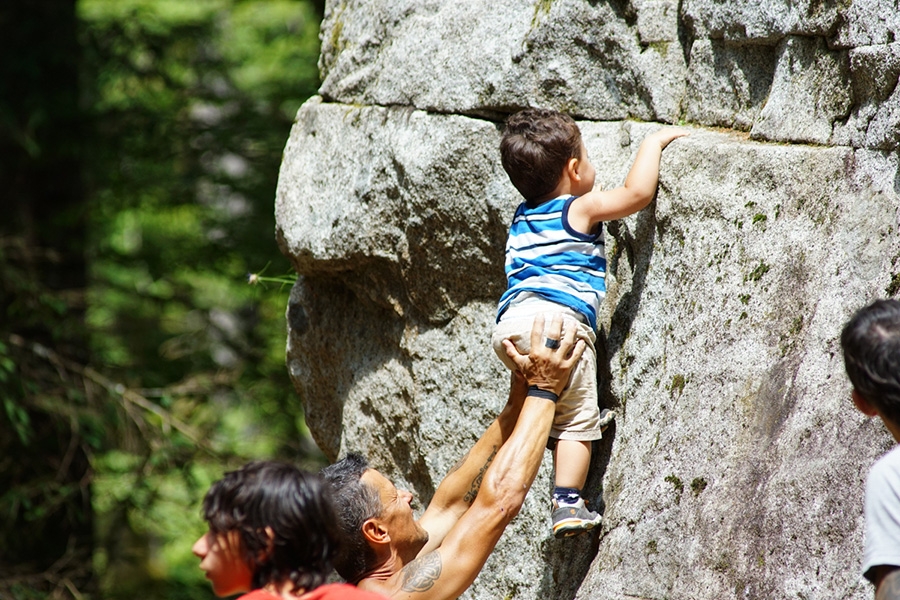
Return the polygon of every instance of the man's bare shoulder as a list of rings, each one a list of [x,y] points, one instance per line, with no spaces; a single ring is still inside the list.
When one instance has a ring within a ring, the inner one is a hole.
[[[362,589],[384,595],[390,598],[406,598],[413,594],[423,599],[432,597],[431,591],[442,572],[442,561],[440,553],[432,551],[418,557],[406,565],[396,573],[386,578],[371,576],[363,579],[358,586]],[[426,596],[418,596],[423,592]]]
[[[432,551],[418,557],[408,564],[400,571],[401,579],[401,589],[406,592],[424,592],[430,590],[441,574],[442,570],[442,561],[441,556],[437,551]]]
[[[366,577],[358,582],[357,587],[362,590],[382,595],[388,597],[395,597],[395,591],[397,587],[394,583],[397,578],[397,573],[392,576],[387,578],[371,576]]]
[[[321,586],[301,596],[299,600],[384,600],[384,596],[370,591],[361,589],[356,586],[343,583],[333,583]]]

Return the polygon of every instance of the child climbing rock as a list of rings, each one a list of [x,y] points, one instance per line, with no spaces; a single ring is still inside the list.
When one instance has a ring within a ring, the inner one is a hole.
[[[600,524],[601,516],[587,508],[581,495],[590,464],[592,441],[599,438],[616,413],[598,407],[595,343],[599,305],[605,295],[606,265],[602,222],[627,217],[648,205],[656,192],[662,150],[673,140],[689,133],[681,128],[664,128],[644,138],[623,186],[609,191],[594,191],[595,172],[574,119],[551,109],[525,109],[508,118],[500,147],[502,164],[514,186],[526,200],[516,210],[507,240],[505,268],[509,287],[499,301],[497,323],[491,340],[495,351],[508,368],[515,369],[502,346],[503,339],[510,339],[521,352],[528,352],[533,319],[541,313],[563,313],[566,327],[574,327],[587,347],[564,392],[559,396],[548,446],[554,450],[555,487],[553,495],[552,530],[556,538],[577,535]],[[547,338],[543,342],[552,349],[559,341]]]

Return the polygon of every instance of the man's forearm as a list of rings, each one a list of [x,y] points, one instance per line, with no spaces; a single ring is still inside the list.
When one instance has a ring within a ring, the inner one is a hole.
[[[509,518],[517,514],[541,464],[547,439],[555,411],[555,403],[545,398],[527,396],[525,403],[513,433],[498,453],[487,473],[484,486],[485,502],[495,505],[505,511],[509,511]]]
[[[511,379],[509,397],[507,402],[504,408],[498,416],[496,420],[499,427],[500,441],[501,447],[512,434],[520,416],[527,394],[528,388],[528,384],[521,374],[513,373]]]
[[[479,490],[485,474],[500,449],[513,432],[524,402],[527,391],[527,385],[523,378],[514,376],[511,384],[509,398],[503,410],[487,429],[469,452],[457,462],[440,485],[432,501],[432,505],[447,507],[456,503],[462,503],[461,510],[472,503]]]
[[[574,328],[563,329],[562,315],[554,314],[547,328],[543,315],[535,318],[531,334],[531,347],[528,356],[520,354],[508,340],[503,342],[507,352],[530,385],[521,411],[512,434],[503,446],[487,472],[483,492],[486,497],[479,499],[479,503],[495,506],[510,519],[518,512],[541,464],[544,449],[556,409],[556,400],[563,391],[574,366],[584,353],[584,342],[575,340]]]
[[[471,506],[461,510],[459,501],[447,508],[433,510],[435,499],[420,521],[433,536],[414,561],[403,567],[403,584],[392,596],[398,598],[417,598],[421,600],[446,600],[458,597],[474,580],[510,521],[519,511],[540,466],[545,444],[555,412],[555,402],[543,396],[556,397],[562,392],[574,366],[584,351],[584,342],[575,340],[574,328],[562,332],[562,316],[554,315],[546,328],[543,316],[536,317],[532,330],[531,349],[527,355],[522,355],[509,340],[503,341],[507,352],[527,381],[538,390],[525,398],[526,389],[523,380],[513,387],[510,404],[488,430],[453,477],[462,472],[470,474],[474,456],[484,456],[484,450],[490,447],[490,457],[479,470],[480,491]],[[439,495],[458,488],[455,483],[451,486],[440,485]],[[520,410],[516,407],[517,393],[524,397]],[[513,420],[515,424],[510,434],[508,426]]]

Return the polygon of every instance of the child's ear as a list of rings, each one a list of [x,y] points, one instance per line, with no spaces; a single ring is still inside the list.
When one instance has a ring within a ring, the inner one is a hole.
[[[238,557],[242,557],[244,554],[244,546],[239,530],[229,530],[219,537],[219,543],[227,555]]]
[[[570,158],[566,164],[565,170],[565,174],[571,182],[580,182],[581,176],[578,171],[579,165],[579,158]]]
[[[851,394],[854,403],[857,409],[865,415],[869,417],[877,416],[877,411],[874,406],[854,389]]]

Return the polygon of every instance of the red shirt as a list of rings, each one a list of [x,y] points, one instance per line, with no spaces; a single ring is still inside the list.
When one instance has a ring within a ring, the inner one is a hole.
[[[298,600],[385,600],[384,596],[358,589],[357,587],[347,584],[326,584],[298,597]],[[264,589],[256,589],[238,598],[238,600],[282,600],[281,596],[278,596]]]
[[[372,592],[361,590],[355,586],[347,584],[328,584],[318,587],[300,598],[304,600],[385,600],[386,597]]]

